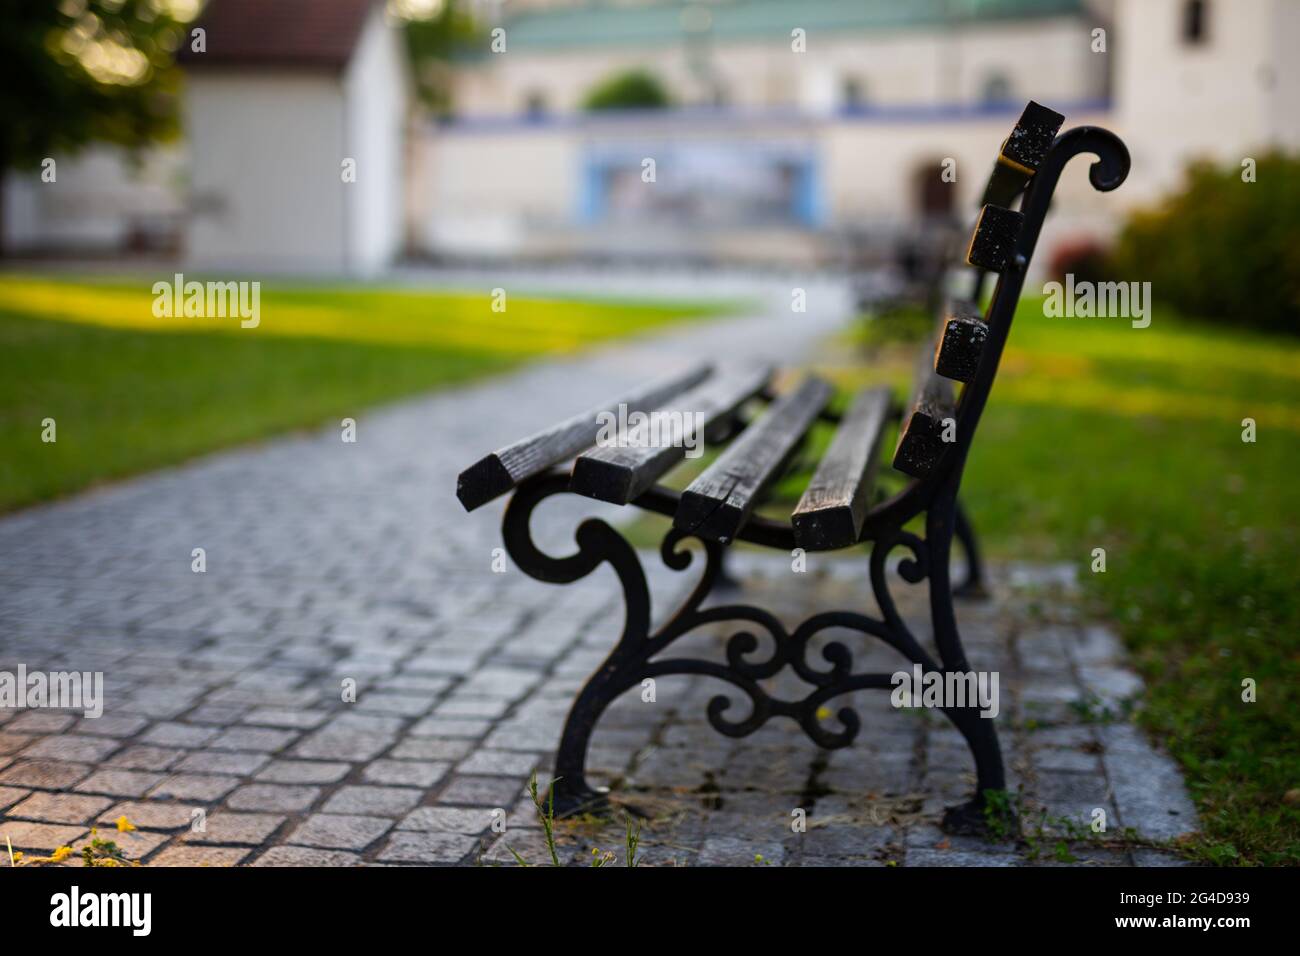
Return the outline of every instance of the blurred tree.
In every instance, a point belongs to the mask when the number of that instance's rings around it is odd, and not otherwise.
[[[1170,303],[1188,315],[1206,317],[1228,324],[1300,333],[1300,157],[1274,152],[1222,167],[1203,162],[1192,165],[1181,188],[1155,208],[1134,213],[1124,227],[1113,254],[1110,270],[1118,280],[1150,280],[1156,300]]]
[[[450,114],[452,107],[452,78],[451,61],[458,53],[468,50],[479,37],[479,30],[464,0],[390,0],[388,9],[405,22],[405,37],[414,72],[419,99],[426,107],[438,114]]]
[[[658,78],[645,70],[633,69],[608,77],[589,92],[584,102],[584,109],[592,111],[615,109],[653,109],[664,108],[670,105],[670,98],[665,88]]]
[[[186,37],[184,24],[196,14],[199,0],[0,0],[4,29],[0,31],[0,71],[8,75],[0,85],[0,166],[5,168],[36,163],[53,153],[70,151],[97,139],[131,147],[177,134],[175,51]]]
[[[177,135],[177,72],[173,54],[186,38],[185,25],[197,12],[200,0],[0,0],[0,173],[27,168],[37,172],[45,158],[74,151],[93,140],[133,147]]]

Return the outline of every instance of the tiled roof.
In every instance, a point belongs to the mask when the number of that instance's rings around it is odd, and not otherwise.
[[[183,43],[178,58],[187,68],[222,67],[287,67],[341,70],[350,59],[375,0],[208,0],[206,7],[194,25],[206,29],[206,52],[192,53],[189,42]]]
[[[613,44],[655,45],[681,42],[692,26],[697,30],[706,23],[708,33],[716,40],[748,40],[780,37],[788,41],[791,29],[798,26],[808,31],[858,32],[1081,14],[1086,11],[1084,0],[797,0],[671,0],[633,5],[598,0],[573,6],[521,12],[505,21],[510,48],[558,48]]]

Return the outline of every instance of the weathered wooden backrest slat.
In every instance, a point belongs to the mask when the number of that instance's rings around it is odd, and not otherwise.
[[[966,263],[991,272],[1000,273],[1005,270],[1015,250],[1018,236],[1023,223],[1023,215],[1017,211],[994,205],[987,205],[982,208],[966,252]]]
[[[972,381],[978,369],[981,355],[989,331],[978,308],[974,303],[963,300],[950,300],[946,305],[934,362],[935,371],[946,378],[965,383]]]
[[[980,206],[993,205],[1009,208],[1028,183],[1045,157],[1064,121],[1064,116],[1031,100],[1010,134],[1003,143],[980,202]]]
[[[927,343],[923,348],[917,362],[911,399],[905,408],[892,466],[897,470],[917,478],[927,477],[935,468],[942,458],[948,442],[944,441],[945,420],[953,418],[955,410],[954,390],[952,381],[938,374],[934,368],[934,343]]]

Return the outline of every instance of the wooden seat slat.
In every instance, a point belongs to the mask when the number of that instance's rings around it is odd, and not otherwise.
[[[860,391],[845,413],[830,446],[820,462],[791,519],[796,543],[809,551],[829,550],[850,545],[858,539],[867,512],[878,461],[881,438],[889,415],[891,396],[887,386]]]
[[[626,504],[640,495],[685,457],[686,449],[679,441],[651,447],[607,446],[590,449],[576,458],[570,482],[570,490],[581,495],[617,504]],[[721,371],[702,384],[667,403],[654,411],[681,414],[687,422],[699,414],[703,423],[703,434],[684,436],[704,442],[714,426],[724,423],[735,415],[744,403],[758,395],[772,378],[772,368]]]
[[[807,376],[796,389],[778,398],[757,421],[749,426],[714,463],[691,483],[681,497],[674,520],[674,527],[683,532],[722,542],[730,542],[746,523],[764,493],[781,474],[831,395],[831,385],[814,376]]]
[[[626,405],[628,411],[650,411],[705,380],[712,372],[713,364],[705,362],[692,366],[688,370],[658,379],[629,394],[576,415],[558,424],[498,450],[477,461],[458,476],[456,495],[468,512],[509,491],[525,480],[580,453],[594,444],[601,427],[600,417],[602,413],[618,414],[619,406]]]

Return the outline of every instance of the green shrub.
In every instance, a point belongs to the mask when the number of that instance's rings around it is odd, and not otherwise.
[[[635,69],[619,73],[599,83],[587,96],[584,102],[584,108],[589,111],[623,109],[653,109],[664,108],[670,105],[670,97],[661,82],[653,75],[643,70]]]
[[[1274,152],[1258,157],[1255,182],[1244,182],[1241,164],[1218,167],[1203,162],[1190,166],[1183,187],[1155,208],[1134,213],[1120,235],[1111,263],[1116,279],[1151,281],[1154,300],[1195,315],[1205,316],[1228,324],[1300,333],[1300,157]]]

